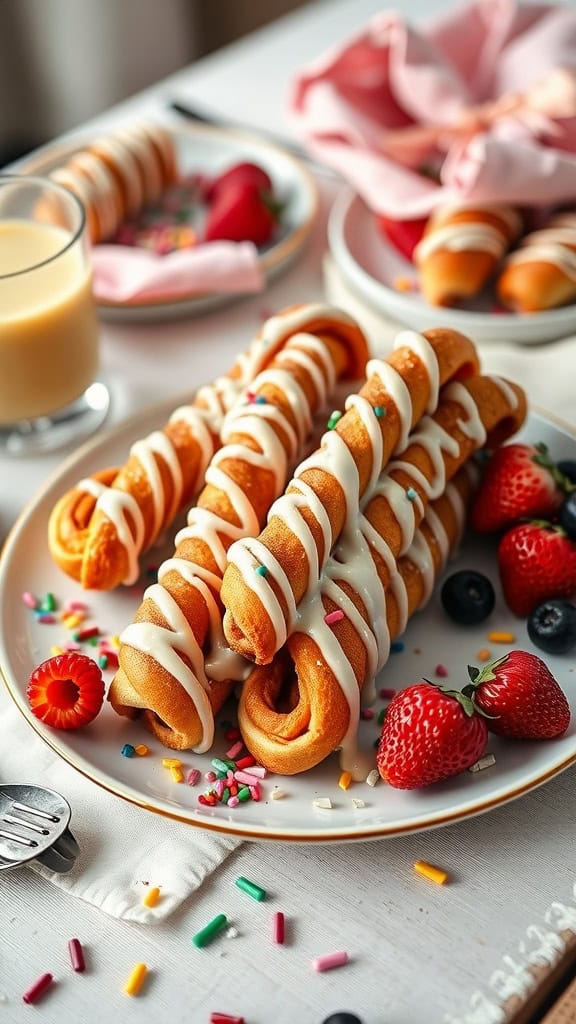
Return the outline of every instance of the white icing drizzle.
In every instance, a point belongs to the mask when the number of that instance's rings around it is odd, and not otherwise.
[[[391,396],[399,414],[401,427],[401,431],[397,447],[398,451],[406,447],[408,437],[412,424],[412,403],[409,389],[397,370],[390,364],[379,359],[373,359],[368,362],[367,369],[367,377],[377,376],[383,389]]]
[[[497,203],[484,203],[480,205],[476,203],[460,203],[442,205],[432,215],[434,224],[441,223],[450,219],[453,215],[465,212],[485,214],[489,214],[498,217],[507,227],[511,237],[519,235],[522,229],[523,223],[522,218],[518,211],[512,207]]]
[[[467,415],[466,421],[459,417],[457,424],[464,434],[474,442],[476,448],[481,448],[486,440],[486,431],[482,422],[478,408],[472,396],[462,383],[455,381],[448,384],[444,391],[445,397],[458,403],[463,407]]]
[[[501,392],[510,408],[514,411],[518,408],[519,401],[518,396],[511,385],[504,379],[498,376],[492,375],[491,379]]]
[[[401,331],[396,337],[393,346],[395,350],[401,347],[406,346],[416,353],[425,367],[429,378],[430,395],[426,410],[429,414],[433,413],[437,406],[440,386],[438,361],[433,348],[427,338],[422,334],[412,331]]]
[[[288,474],[288,458],[298,458],[305,440],[305,431],[312,425],[312,408],[303,389],[287,369],[264,369],[254,380],[253,389],[257,394],[267,384],[274,384],[282,393],[287,410],[270,402],[258,403],[256,394],[244,405],[235,405],[226,415],[221,431],[223,447],[213,455],[205,474],[206,483],[220,491],[231,505],[233,522],[200,504],[189,511],[187,524],[176,536],[176,550],[186,541],[198,540],[209,547],[220,573],[215,573],[177,554],[163,563],[159,571],[157,584],[147,590],[145,596],[154,603],[169,625],[169,629],[147,622],[131,624],[121,636],[121,643],[152,655],[157,663],[177,680],[189,696],[198,713],[202,735],[196,752],[208,750],[213,743],[214,725],[210,702],[206,696],[211,680],[241,681],[251,669],[251,664],[229,650],[223,634],[221,609],[217,600],[226,563],[228,546],[242,538],[256,536],[261,528],[256,512],[245,491],[226,471],[228,462],[240,460],[257,471],[262,470],[273,473],[276,494],[280,494]],[[193,629],[162,582],[170,572],[177,572],[189,586],[197,589],[204,600],[209,614],[209,634],[203,650],[195,637]],[[285,352],[307,369],[309,361],[315,363],[311,376],[318,397],[326,395],[334,375],[326,357],[320,357],[325,372],[321,382],[318,378],[318,363],[309,355],[326,349],[325,344],[301,335],[286,344]],[[255,587],[262,580],[251,561]],[[257,448],[241,443],[241,437],[252,438]],[[250,547],[244,547],[243,558],[250,559]],[[289,455],[279,437],[286,438]],[[290,415],[296,420],[297,433],[290,421]],[[303,360],[298,359],[302,347]]]
[[[509,265],[527,264],[540,262],[554,265],[572,281],[576,282],[576,251],[558,241],[554,242],[550,240],[546,242],[534,242],[528,247],[519,249],[510,256],[508,261]]]
[[[505,233],[497,229],[494,225],[483,222],[472,222],[468,221],[438,226],[425,235],[415,248],[413,256],[415,263],[420,264],[426,260],[434,253],[441,250],[456,252],[468,251],[473,252],[488,252],[496,258],[500,258],[508,247],[508,239]]]

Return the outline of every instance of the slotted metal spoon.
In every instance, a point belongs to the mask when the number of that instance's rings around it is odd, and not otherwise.
[[[53,871],[63,873],[71,869],[79,852],[79,846],[68,826],[71,818],[71,809],[67,801],[59,794],[49,789],[32,785],[0,785],[0,872],[12,869],[36,859]]]

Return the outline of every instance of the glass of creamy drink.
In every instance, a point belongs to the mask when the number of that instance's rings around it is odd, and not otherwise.
[[[43,178],[0,174],[0,453],[18,455],[51,450],[79,440],[96,429],[108,413],[109,397],[106,387],[98,380],[99,326],[91,284],[91,272],[84,210],[79,200],[68,190]]]

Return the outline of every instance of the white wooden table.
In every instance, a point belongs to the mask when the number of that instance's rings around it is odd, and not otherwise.
[[[247,1024],[318,1024],[333,1010],[355,1011],[365,1024],[433,1024],[446,1020],[484,1022],[498,1018],[480,1010],[467,1019],[472,994],[479,989],[498,999],[486,986],[493,972],[504,968],[503,998],[514,991],[514,966],[502,960],[506,954],[520,964],[519,944],[529,950],[540,943],[554,900],[571,906],[575,871],[573,854],[576,775],[572,770],[524,799],[487,815],[443,830],[377,843],[314,848],[244,844],[185,907],[166,923],[152,928],[123,924],[67,896],[27,870],[0,877],[0,1022],[27,1021],[34,1015],[50,1024],[136,1019],[204,1024],[215,1009],[244,1015]],[[149,402],[181,392],[185,374],[192,387],[223,372],[260,323],[262,306],[275,310],[292,302],[321,298],[326,213],[338,189],[336,181],[321,175],[322,210],[311,243],[300,261],[262,295],[191,321],[133,326],[102,325],[103,371],[113,390],[112,424]],[[329,0],[311,5],[175,75],[93,122],[105,128],[132,112],[162,112],[170,98],[192,99],[232,120],[289,133],[285,115],[286,88],[293,71],[329,45],[349,35],[382,6],[377,0]],[[518,351],[509,346],[485,352],[486,369],[509,374],[526,386],[534,402],[569,418],[574,412],[576,338],[552,346]],[[25,503],[63,456],[0,461],[0,535],[5,533]],[[232,883],[239,873],[253,879],[276,895],[266,910],[283,909],[290,923],[286,947],[272,947],[262,906],[246,899]],[[205,951],[194,950],[190,939],[199,926],[222,910],[237,924],[239,935]],[[59,982],[35,1011],[21,1003],[21,994],[43,970],[53,970]],[[317,953],[346,948],[354,960],[347,968],[323,975],[312,972],[309,959]],[[452,885],[440,888],[414,876],[411,865],[418,858],[444,865],[453,875]],[[133,964],[142,960],[151,968],[149,983],[139,1000],[130,1001],[120,990]],[[66,941],[76,935],[86,947],[89,971],[73,976],[66,959]],[[447,4],[403,0],[402,10],[415,18]],[[2,714],[7,698],[0,690],[0,743]]]

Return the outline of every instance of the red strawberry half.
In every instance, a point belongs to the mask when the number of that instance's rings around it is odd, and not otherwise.
[[[31,675],[27,687],[27,698],[33,714],[48,725],[62,729],[75,729],[92,721],[101,709],[104,697],[104,684],[100,668],[92,658],[79,653],[72,652],[52,657],[39,665]]]
[[[526,617],[541,603],[552,598],[569,598],[576,594],[576,543],[567,537],[563,529],[546,522],[537,521],[518,525],[507,532],[500,542],[498,550],[498,562],[500,577],[505,599],[511,610],[520,617]]]
[[[408,687],[393,698],[387,710],[377,754],[377,764],[381,777],[394,788],[407,789],[423,787],[456,775],[466,770],[480,758],[485,751],[488,733],[486,722],[469,697],[457,691],[448,690],[424,681]]]
[[[481,669],[468,667],[472,683],[463,689],[486,715],[490,716],[487,720],[488,728],[499,735],[523,739],[548,739],[563,735],[569,726],[570,710],[567,699],[558,683],[544,662],[538,656],[522,651],[513,651]]]
[[[509,444],[496,449],[486,465],[481,483],[471,511],[471,526],[479,532],[491,532],[500,530],[527,518],[551,519],[557,513],[566,493],[574,489],[574,485],[560,471],[551,459],[545,445]]]
[[[239,185],[250,185],[263,192],[271,193],[273,188],[271,179],[267,172],[260,166],[252,162],[241,162],[232,166],[208,182],[205,186],[204,194],[207,202],[211,203],[227,189]]]
[[[257,245],[263,245],[271,239],[275,232],[278,222],[278,212],[266,199],[260,189],[252,184],[245,183],[229,186],[219,194],[208,213],[204,234],[205,241],[228,240],[237,242],[250,241]]]
[[[376,220],[378,227],[381,232],[405,258],[412,262],[414,249],[422,237],[427,222],[427,218],[415,220],[394,220],[384,215],[376,215]]]

